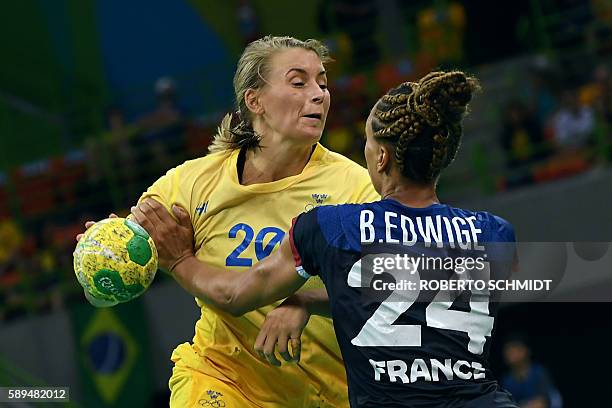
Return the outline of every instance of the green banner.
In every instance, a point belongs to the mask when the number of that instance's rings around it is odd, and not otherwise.
[[[154,387],[150,364],[150,350],[148,342],[146,320],[142,304],[139,299],[109,308],[97,308],[83,304],[75,305],[71,311],[81,375],[82,402],[83,406],[94,408],[99,407],[148,407],[152,397]]]

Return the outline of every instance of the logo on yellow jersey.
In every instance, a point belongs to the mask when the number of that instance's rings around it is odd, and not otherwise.
[[[322,205],[324,201],[328,198],[328,194],[318,194],[314,193],[316,194],[312,194],[312,197],[318,205]]]
[[[305,207],[305,211],[309,211],[315,207],[322,205],[323,205],[324,201],[328,199],[330,195],[326,194],[322,194],[314,193],[310,195],[315,202],[316,203],[308,203]]]
[[[200,216],[201,215],[205,213],[206,213],[208,206],[208,201],[201,203],[196,207],[195,211],[196,215]]]
[[[202,399],[198,401],[201,407],[223,408],[227,404],[220,398],[224,395],[219,392],[211,390],[207,390],[206,392],[209,399],[208,400]]]

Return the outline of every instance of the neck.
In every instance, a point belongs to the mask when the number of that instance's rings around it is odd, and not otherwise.
[[[264,183],[276,181],[284,178],[300,174],[307,164],[314,149],[312,145],[303,145],[297,146],[286,143],[274,144],[267,144],[262,141],[262,147],[247,151],[246,153],[244,166],[241,176],[241,184],[246,185]]]
[[[382,199],[389,198],[393,199],[408,207],[419,208],[427,207],[433,204],[439,203],[435,188],[435,184],[425,185],[419,185],[408,182],[404,182],[400,183],[390,183],[386,185],[383,185],[381,193]]]

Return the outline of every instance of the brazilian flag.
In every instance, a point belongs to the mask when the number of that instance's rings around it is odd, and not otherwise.
[[[82,405],[88,407],[148,407],[154,390],[150,364],[150,352],[148,343],[146,321],[142,303],[137,299],[111,308],[96,308],[87,304],[75,304],[71,310],[73,326],[75,331],[76,346],[81,374]]]

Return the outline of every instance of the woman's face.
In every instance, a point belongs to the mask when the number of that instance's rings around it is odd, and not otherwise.
[[[270,71],[266,79],[267,83],[259,92],[259,101],[263,112],[259,115],[263,126],[262,133],[265,139],[269,134],[280,135],[283,139],[290,138],[294,139],[298,142],[313,144],[319,140],[322,134],[330,104],[330,96],[327,86],[327,79],[324,68],[320,59],[315,52],[300,48],[293,48],[280,51],[273,55],[270,62]]]

